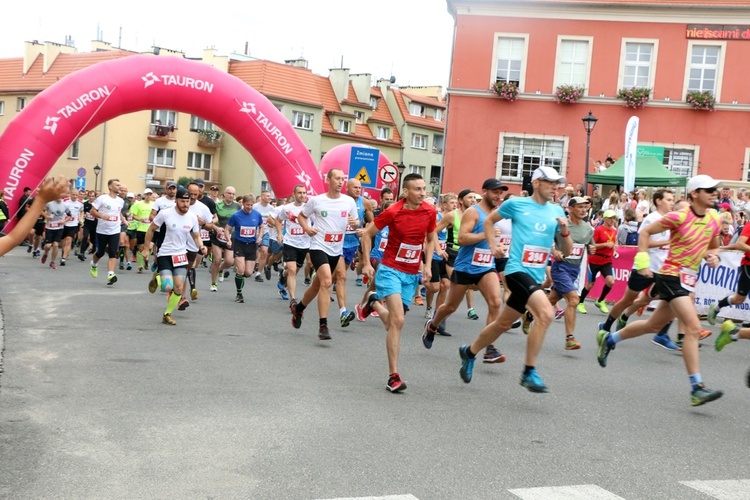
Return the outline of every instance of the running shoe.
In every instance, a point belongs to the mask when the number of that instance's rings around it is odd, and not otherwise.
[[[285,290],[285,286],[282,283],[280,279],[276,281],[277,289],[280,290]]]
[[[660,346],[667,350],[672,351],[678,351],[681,349],[677,345],[672,342],[668,334],[656,334],[652,339],[652,343],[656,345]]]
[[[603,313],[605,314],[609,314],[609,310],[604,301],[595,301],[594,303],[597,308]]]
[[[527,313],[525,313],[522,318],[522,330],[525,335],[529,334],[531,324],[533,320],[533,316],[531,316]]]
[[[522,374],[520,381],[520,385],[526,388],[531,392],[540,393],[548,393],[549,391],[548,387],[544,383],[541,377],[535,369],[533,369],[527,374]]]
[[[182,297],[178,303],[178,310],[183,311],[189,307],[189,301],[184,297]]]
[[[237,293],[235,298],[235,302],[238,303],[244,303],[244,298],[242,294],[243,293]]]
[[[727,345],[734,341],[731,337],[735,333],[740,330],[732,320],[727,320],[722,324],[722,328],[720,333],[717,337],[715,341],[715,351],[721,351]]]
[[[110,286],[117,282],[117,278],[116,274],[111,274],[113,275],[108,275],[107,281],[107,285]]]
[[[59,265],[62,266],[66,266],[66,261],[67,260],[63,259],[61,260]]]
[[[319,326],[319,330],[318,339],[321,340],[330,340],[331,338],[327,325],[321,325]]]
[[[444,321],[438,325],[437,330],[438,335],[447,337],[451,337],[453,335],[452,334],[445,330],[444,323]]]
[[[41,259],[41,263],[44,264],[46,263],[48,257],[46,252],[42,255]]]
[[[379,313],[378,315],[377,311],[373,310],[371,313],[371,315],[374,317],[378,317],[379,319]]]
[[[426,318],[424,319],[431,319],[433,314],[433,308],[428,306],[426,309],[424,317]]]
[[[621,315],[620,317],[617,318],[617,331],[624,329],[627,325],[627,320],[624,320]]]
[[[303,316],[303,312],[297,312],[296,306],[298,301],[292,300],[290,303],[290,309],[292,318],[291,319],[292,325],[295,329],[299,329],[301,326]]]
[[[167,313],[163,314],[162,322],[165,324],[174,326],[176,323],[171,316],[171,314]]]
[[[222,276],[225,279],[229,277],[230,273],[230,271],[228,270],[224,270]]]
[[[557,307],[559,308],[556,309],[555,318],[553,319],[557,320],[563,317],[565,312],[565,309]]]
[[[435,334],[437,333],[437,329],[434,328],[431,323],[431,320],[428,319],[425,323],[425,325],[422,336],[422,341],[425,348],[430,349],[433,345]]]
[[[51,262],[49,265],[50,269],[54,270],[57,269],[57,268],[54,262]]]
[[[374,317],[378,317],[377,313],[372,309],[373,304],[378,300],[375,291],[368,292],[367,298],[365,302],[365,305],[361,307],[362,317],[366,319],[368,316],[373,315]]]
[[[462,362],[461,367],[459,372],[462,380],[466,383],[470,383],[472,378],[474,362],[475,362],[475,357],[471,356],[470,351],[470,345],[463,345],[459,347],[459,354]]]
[[[710,325],[715,325],[719,311],[718,302],[714,301],[709,306],[707,316],[707,320]]]
[[[220,282],[224,282],[225,278],[223,273],[219,275],[218,280]]]
[[[355,312],[353,311],[346,311],[346,310],[341,313],[340,317],[341,327],[343,328],[348,327],[351,322],[355,319]]]
[[[311,284],[311,280],[308,278],[306,278],[303,283],[305,285],[303,286],[309,287]]]
[[[97,278],[98,276],[98,267],[92,266],[90,268],[90,273],[93,278]]]
[[[691,402],[692,406],[698,406],[719,399],[723,395],[722,391],[715,390],[711,390],[707,388],[702,384],[698,384],[691,394]]]
[[[263,277],[259,274],[257,274],[254,280],[259,283],[263,283],[264,281]]]
[[[119,270],[124,270],[125,268],[124,263],[122,262],[120,262],[118,268],[119,266]]]
[[[364,284],[363,283],[362,279],[358,277],[358,278],[355,279],[355,285],[359,287],[360,287]]]
[[[701,330],[699,336],[699,340],[703,340],[710,336],[712,334],[711,330]]]
[[[284,270],[282,269],[283,270],[279,272],[278,284],[279,283],[284,287],[288,286],[287,285],[287,276]]]
[[[79,260],[83,262],[86,258],[84,254],[78,254],[78,256],[77,256]]]
[[[587,314],[587,311],[583,302],[580,302],[577,307],[577,311],[582,314]]]
[[[581,347],[580,343],[576,341],[576,339],[572,336],[566,338],[565,345],[565,350],[577,350]]]
[[[198,290],[194,288],[191,291],[191,300],[195,301],[196,300],[198,299]]]
[[[419,295],[417,295],[414,300],[414,301],[417,305],[422,306],[424,305],[424,302],[421,296]]]
[[[491,344],[485,350],[483,359],[483,363],[491,364],[492,363],[502,363],[506,361],[506,357]]]
[[[355,306],[355,310],[356,318],[358,321],[363,322],[367,319],[366,318],[363,313],[363,308],[360,304],[356,304]]]
[[[126,270],[132,270],[132,266],[130,262],[129,261],[126,265]]]
[[[607,341],[611,334],[605,330],[599,330],[596,337],[598,346],[597,359],[601,367],[607,367],[607,358],[611,350],[612,350],[616,347],[614,345],[610,347]]]
[[[598,325],[598,330],[605,330],[605,322],[599,322]]]
[[[389,392],[400,392],[406,389],[406,383],[402,381],[398,373],[392,373],[389,377],[386,388]]]
[[[152,278],[149,282],[148,287],[148,291],[151,293],[155,293],[158,287],[157,274],[156,272],[153,272]]]
[[[646,306],[643,306],[639,308],[636,313],[637,315],[637,316],[641,317],[643,314],[646,308]]]
[[[157,264],[155,261],[151,266],[150,268],[151,272],[156,272],[157,270]]]
[[[479,316],[478,316],[473,308],[472,308],[467,311],[467,317],[472,320],[478,320],[479,318]]]
[[[27,249],[27,253],[31,253],[32,251],[32,246],[30,245],[28,245]]]
[[[522,325],[522,321],[521,319],[517,319],[511,326],[512,330],[513,329],[517,328]]]
[[[265,266],[264,271],[264,273],[266,280],[270,280],[271,279],[272,269],[270,266]]]
[[[286,290],[284,289],[278,290],[278,292],[281,299],[285,300],[289,300],[289,296]]]
[[[426,298],[427,290],[425,286],[422,286],[420,290],[420,295],[424,298]]]
[[[217,284],[216,283],[212,283],[210,289],[211,292],[217,292],[218,290]]]

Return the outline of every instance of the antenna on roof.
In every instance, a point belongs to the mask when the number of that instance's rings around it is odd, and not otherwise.
[[[340,69],[343,69],[344,65],[343,64],[343,54],[341,57]]]

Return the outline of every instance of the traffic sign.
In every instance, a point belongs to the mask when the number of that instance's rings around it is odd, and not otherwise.
[[[395,166],[390,164],[386,164],[381,167],[379,173],[380,178],[386,183],[394,183],[398,176],[398,171]]]
[[[77,171],[77,176],[80,178],[86,177],[86,169],[82,167],[79,167]]]
[[[374,148],[360,147],[352,147],[351,152],[349,168],[349,179],[355,179],[360,181],[362,187],[377,188],[377,180],[376,176],[380,154],[379,150]]]
[[[85,177],[77,177],[75,183],[75,189],[81,190],[85,190],[86,188],[86,181]],[[82,170],[84,169],[80,169],[78,170]]]

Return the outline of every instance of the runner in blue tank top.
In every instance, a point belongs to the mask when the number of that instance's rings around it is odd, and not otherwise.
[[[433,301],[437,293],[436,307],[438,307],[443,303],[450,285],[446,262],[447,264],[447,229],[443,229],[437,233],[438,241],[438,246],[433,256],[432,265],[432,273],[430,282],[426,284],[426,303],[425,319],[431,319],[433,314]],[[442,196],[440,206],[441,212],[437,213],[438,221],[438,225],[443,219],[443,212],[447,196],[453,196],[452,200],[455,200],[455,195],[449,195]],[[450,336],[449,332],[437,330],[442,335]],[[451,209],[446,212],[450,213]]]
[[[550,202],[559,183],[566,181],[552,167],[538,167],[532,175],[533,196],[529,197],[516,197],[504,202],[499,209],[486,218],[484,224],[485,237],[494,256],[501,257],[506,248],[495,240],[495,223],[504,217],[512,220],[513,233],[509,258],[505,270],[505,276],[510,292],[510,297],[495,320],[487,325],[471,345],[464,345],[458,348],[462,362],[460,374],[465,383],[470,383],[472,376],[474,357],[480,350],[496,341],[500,335],[511,328],[513,323],[528,309],[535,319],[527,338],[525,367],[521,379],[521,385],[532,392],[545,393],[548,389],[535,369],[536,360],[541,349],[545,334],[554,317],[555,310],[540,285],[545,278],[547,262],[556,233],[560,232],[561,252],[568,256],[573,249],[565,215],[561,207]]]
[[[484,235],[484,222],[488,215],[498,206],[503,195],[508,188],[496,179],[492,178],[487,180],[482,184],[483,194],[481,202],[467,209],[461,219],[458,240],[460,247],[455,260],[455,266],[450,278],[451,285],[444,303],[436,311],[433,317],[426,322],[422,338],[424,346],[429,349],[432,345],[440,323],[457,310],[470,286],[476,286],[487,303],[488,311],[487,324],[494,322],[501,307],[499,281],[495,269],[493,256]],[[490,363],[500,363],[505,361],[504,355],[488,343],[483,362]]]

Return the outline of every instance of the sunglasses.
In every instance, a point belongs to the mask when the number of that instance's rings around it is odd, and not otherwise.
[[[718,188],[714,187],[710,187],[712,188],[702,188],[698,189],[705,192],[705,193],[712,194],[716,192]]]

